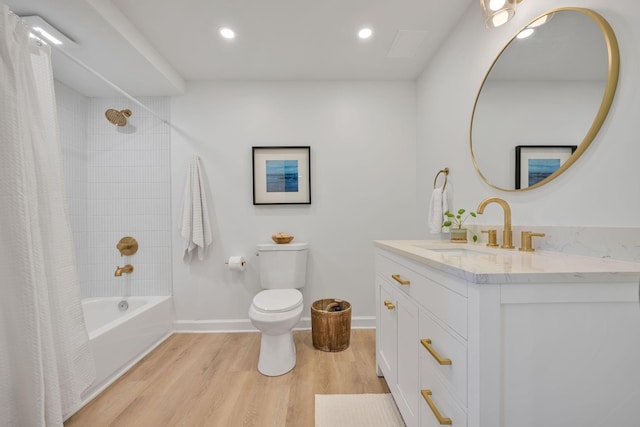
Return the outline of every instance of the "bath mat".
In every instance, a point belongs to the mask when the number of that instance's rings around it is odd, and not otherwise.
[[[393,399],[392,394],[315,394],[315,427],[405,427],[404,423]]]

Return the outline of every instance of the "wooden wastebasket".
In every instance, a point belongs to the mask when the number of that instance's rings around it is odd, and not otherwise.
[[[346,301],[338,299],[322,299],[314,302],[311,307],[312,342],[315,348],[323,351],[334,352],[342,351],[349,347],[350,341],[351,317],[351,304]]]

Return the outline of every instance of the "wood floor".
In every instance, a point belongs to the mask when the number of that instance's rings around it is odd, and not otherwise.
[[[375,362],[375,330],[352,330],[350,347],[342,352],[325,352],[314,349],[310,331],[293,332],[297,350],[297,365],[290,373],[279,377],[265,377],[256,370],[260,343],[260,333],[175,334],[170,337],[96,398],[64,423],[65,427],[89,426],[150,427],[180,426],[233,427],[241,426],[272,427],[314,427],[314,394],[389,393],[384,379],[376,377]]]

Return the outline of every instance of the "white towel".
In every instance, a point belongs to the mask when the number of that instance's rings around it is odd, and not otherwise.
[[[442,232],[442,224],[444,221],[444,214],[448,209],[448,196],[446,191],[442,188],[435,188],[432,193],[430,201],[428,222],[429,232],[433,234],[437,234]]]
[[[184,248],[185,250],[183,260],[190,263],[194,250],[197,254],[199,259],[203,260],[206,254],[207,248],[212,243],[211,229],[209,219],[209,215],[206,198],[206,193],[201,173],[200,160],[198,156],[193,156],[186,182],[181,234],[184,239]]]

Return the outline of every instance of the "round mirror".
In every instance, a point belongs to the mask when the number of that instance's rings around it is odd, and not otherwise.
[[[532,189],[546,184],[569,168],[589,146],[601,127],[612,103],[617,84],[619,69],[619,51],[614,32],[606,20],[594,11],[581,8],[558,8],[533,20],[514,37],[500,53],[487,73],[477,96],[472,116],[470,134],[472,159],[478,172],[487,184],[499,190],[512,191]]]

